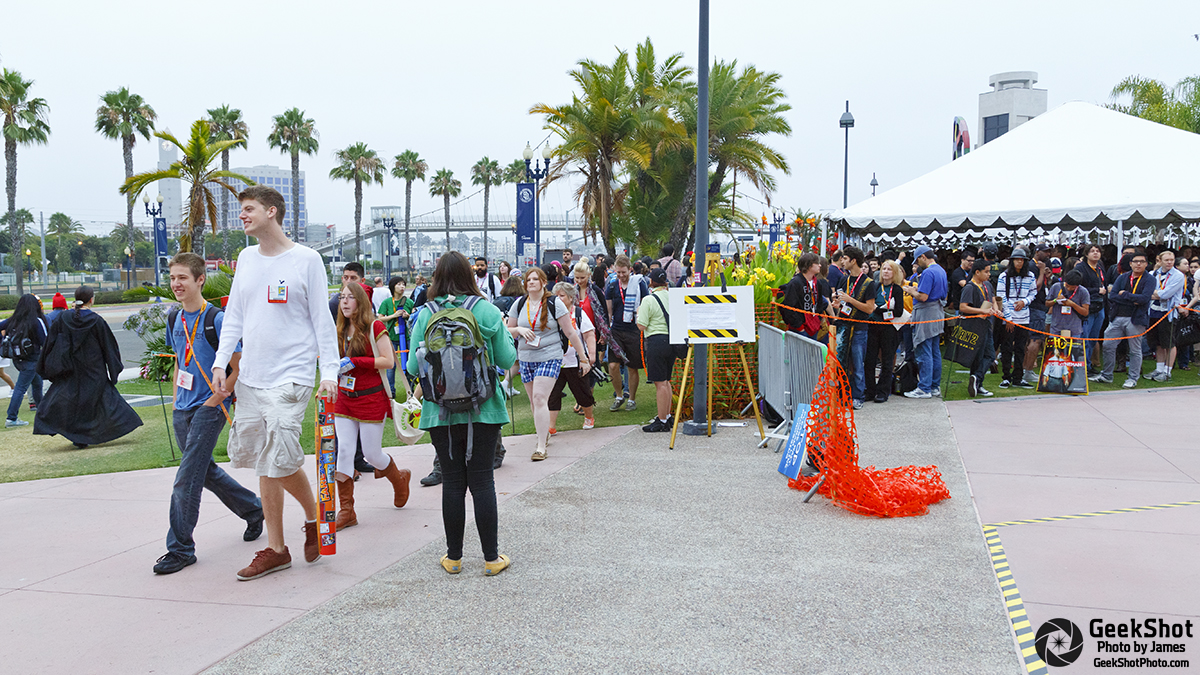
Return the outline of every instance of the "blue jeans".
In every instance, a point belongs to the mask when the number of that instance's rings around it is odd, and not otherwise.
[[[396,364],[403,368],[403,364],[401,362],[400,343],[394,340],[392,343],[394,355],[396,360]],[[388,381],[394,396],[396,391],[395,382],[395,377],[396,367],[391,368],[387,372]],[[402,355],[407,357],[407,354]]]
[[[173,421],[182,457],[173,488],[169,512],[169,529],[166,540],[168,551],[186,555],[194,555],[195,545],[192,535],[197,523],[203,487],[209,489],[235,514],[249,523],[262,519],[261,501],[253,492],[242,486],[215,463],[212,456],[214,446],[225,422],[224,415],[219,407],[200,406],[190,410],[174,410]]]
[[[43,388],[42,378],[36,372],[36,361],[22,361],[14,360],[13,365],[18,371],[18,375],[7,412],[7,420],[16,420],[25,394],[32,384],[32,400],[35,405],[40,404],[42,398]]]
[[[942,357],[940,349],[940,336],[934,336],[916,345],[915,349],[918,368],[918,388],[930,394],[934,389],[940,389],[942,373]]]
[[[1103,306],[1097,311],[1090,312],[1083,322],[1083,337],[1092,338],[1100,338],[1105,317],[1105,312]],[[1098,342],[1087,340],[1085,344],[1086,357],[1089,371],[1096,370],[1091,367],[1093,352]]]
[[[844,325],[838,326],[837,336],[838,340],[838,358],[843,367],[850,383],[852,399],[863,401],[865,385],[864,362],[868,335],[867,324],[860,325]]]

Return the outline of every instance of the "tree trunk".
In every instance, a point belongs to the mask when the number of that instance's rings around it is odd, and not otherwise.
[[[134,144],[135,137],[131,134],[122,136],[123,155],[124,159],[125,177],[127,181],[133,174],[133,160],[132,151]],[[127,224],[129,235],[128,244],[132,252],[135,243],[133,239],[133,211],[136,195],[131,192],[127,197]]]
[[[228,209],[229,191],[221,188],[221,228],[222,232],[228,232]],[[229,149],[222,151],[222,171],[229,172]],[[223,235],[224,240],[228,238]]]
[[[446,252],[451,251],[450,232],[450,194],[447,190],[444,194],[444,208],[446,227]]]
[[[411,202],[411,192],[412,180],[406,180],[405,224],[405,249],[407,261],[409,268],[410,272],[414,266],[411,255],[410,228]],[[406,273],[406,278],[409,276]]]
[[[490,183],[485,183],[484,188],[484,203],[483,236],[483,257],[488,259],[488,219],[489,209],[490,187]]]
[[[684,194],[675,214],[668,241],[678,251],[686,251],[685,244],[689,230],[695,230],[688,227],[692,217],[695,203],[695,167],[693,163],[691,174],[691,179],[687,181]]]
[[[361,255],[361,219],[362,197],[362,183],[360,178],[356,175],[354,180],[355,186],[355,250],[356,261]],[[297,222],[297,218],[293,218],[293,225]]]
[[[189,193],[189,230],[191,239],[190,243],[191,251],[205,258],[204,245],[205,203],[203,198],[202,185],[194,183]]]
[[[298,242],[299,204],[299,151],[293,150],[291,154],[292,187],[292,238],[293,242]]]
[[[601,165],[598,169],[601,189],[600,208],[600,218],[599,229],[609,257],[615,259],[616,254],[615,243],[612,236],[610,218],[611,185],[610,176],[611,170],[606,170],[607,166],[602,160]]]
[[[15,277],[18,296],[23,295],[24,291],[23,280],[23,264],[21,260],[19,251],[23,244],[23,229],[17,221],[16,214],[16,199],[17,149],[16,140],[5,137],[6,179],[6,188],[11,245],[10,262],[16,272]]]

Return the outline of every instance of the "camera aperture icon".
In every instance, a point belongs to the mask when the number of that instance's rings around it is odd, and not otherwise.
[[[1069,665],[1076,661],[1083,651],[1083,633],[1070,619],[1056,618],[1042,624],[1036,633],[1035,648],[1038,655],[1049,667],[1061,667]]]

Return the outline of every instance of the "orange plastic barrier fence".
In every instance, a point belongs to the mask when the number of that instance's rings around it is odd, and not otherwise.
[[[825,480],[818,492],[840,507],[862,515],[881,517],[897,517],[923,515],[928,512],[928,506],[951,497],[936,466],[906,466],[887,469],[861,468],[859,464],[854,416],[847,378],[832,348],[813,396],[807,424],[807,452],[811,461],[822,473],[816,476],[788,481],[789,487],[806,492],[824,475]]]

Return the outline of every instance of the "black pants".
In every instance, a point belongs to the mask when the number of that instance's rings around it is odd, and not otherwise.
[[[1020,382],[1024,375],[1023,364],[1030,333],[1025,327],[998,321],[997,326],[1002,332],[1000,347],[1000,360],[1004,379],[1016,384]]]
[[[866,353],[864,359],[865,383],[864,400],[887,399],[892,390],[896,350],[899,342],[899,332],[894,327],[871,324],[868,330]],[[877,383],[875,375],[875,368],[878,363],[882,369]]]
[[[580,367],[562,367],[560,373],[553,387],[548,399],[548,411],[560,411],[565,388],[569,386],[571,391],[579,405],[584,408],[596,405],[590,384],[590,375],[586,378],[580,374]]]
[[[469,465],[466,459],[468,426],[464,424],[436,427],[428,430],[443,474],[442,501],[444,528],[447,540],[447,556],[454,561],[462,559],[465,522],[465,495],[469,488],[473,499],[475,519],[485,560],[490,562],[498,559],[498,515],[493,470],[495,452],[502,424],[473,423],[472,455]]]

